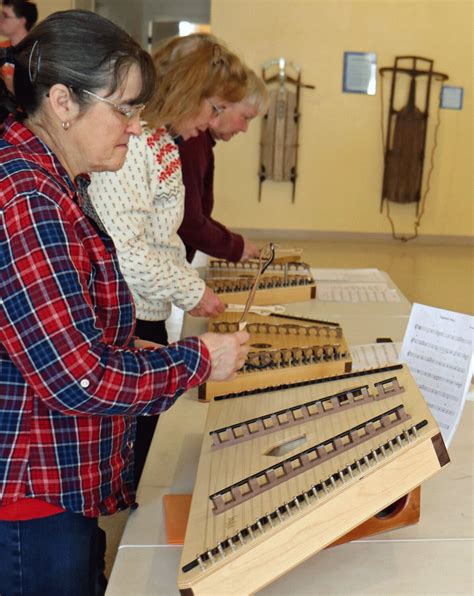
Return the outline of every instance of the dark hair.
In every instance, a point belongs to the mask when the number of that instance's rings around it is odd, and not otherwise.
[[[38,18],[38,13],[37,9],[36,4],[28,1],[22,0],[3,0],[2,4],[5,6],[10,6],[13,10],[14,13],[17,18],[25,18],[25,28],[29,32],[36,22]]]
[[[138,97],[134,98],[135,103],[146,103],[154,93],[156,77],[154,66],[150,56],[124,31],[107,19],[89,11],[77,10],[70,10],[54,13],[41,22],[16,46],[8,48],[0,48],[0,66],[7,62],[13,62],[15,68],[13,81],[14,95],[16,102],[18,120],[36,113],[52,85],[59,83],[64,84],[74,92],[81,108],[85,107],[92,101],[82,90],[96,91],[107,88],[109,96],[123,85],[131,65],[137,65],[141,73],[142,87]],[[6,106],[11,99],[0,88],[0,106]]]
[[[14,99],[9,92],[2,78],[0,76],[0,97],[4,96],[4,102],[0,102],[0,122],[3,122],[5,120],[9,113],[15,110],[15,104]]]

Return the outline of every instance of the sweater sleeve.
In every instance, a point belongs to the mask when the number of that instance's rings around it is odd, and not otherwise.
[[[213,143],[210,133],[206,132],[179,145],[182,168],[183,182],[185,186],[185,208],[183,221],[178,232],[185,244],[195,250],[199,250],[213,257],[226,259],[234,262],[241,259],[244,247],[244,241],[242,236],[232,232],[222,224],[211,217],[214,202],[213,193],[214,159],[212,147]]]
[[[94,207],[107,232],[114,239],[121,270],[133,294],[146,301],[170,301],[187,312],[199,303],[204,293],[205,283],[185,260],[184,247],[177,233],[180,205],[175,203],[175,195],[161,182],[164,170],[160,167],[155,155],[147,144],[147,138],[145,134],[130,139],[129,151],[123,168],[117,172],[106,172],[92,175],[92,181],[89,192]],[[167,171],[179,176],[179,165],[168,164]]]

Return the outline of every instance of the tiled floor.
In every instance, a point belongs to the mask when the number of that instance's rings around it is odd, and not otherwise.
[[[377,268],[387,272],[404,294],[411,301],[468,314],[474,314],[474,246],[432,246],[415,244],[356,242],[307,241],[294,243],[282,240],[279,244],[286,247],[301,247],[304,251],[304,260],[313,267],[326,268]],[[108,541],[107,568],[110,571],[128,514],[126,511],[109,518],[102,518],[101,525],[107,531]],[[175,320],[171,326],[175,334],[179,326],[179,322]]]

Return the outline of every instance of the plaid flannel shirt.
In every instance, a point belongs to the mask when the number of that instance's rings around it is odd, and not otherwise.
[[[80,208],[80,193],[50,150],[22,124],[9,119],[0,134],[0,256],[0,504],[7,505],[23,497],[40,498],[71,511],[90,516],[112,513],[134,503],[132,448],[136,415],[156,414],[167,409],[186,390],[205,381],[211,371],[207,348],[196,337],[181,341],[162,349],[138,350],[130,346],[134,325],[134,309],[131,295],[120,273],[112,241],[86,217]]]

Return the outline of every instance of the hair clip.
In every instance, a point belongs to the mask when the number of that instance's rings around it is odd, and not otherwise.
[[[213,51],[212,66],[216,66],[220,65],[224,63],[221,49],[216,43],[213,47]]]
[[[29,79],[31,83],[35,82],[38,76],[40,67],[41,57],[40,53],[39,52],[39,47],[38,50],[38,58],[36,64],[36,69],[34,77],[32,74],[32,68],[31,70],[33,55],[39,43],[38,41],[39,40],[35,41],[30,52],[30,53],[28,61],[28,69]]]

